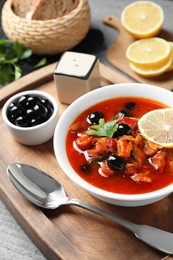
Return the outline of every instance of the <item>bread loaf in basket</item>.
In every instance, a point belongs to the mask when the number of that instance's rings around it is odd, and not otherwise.
[[[42,55],[50,55],[59,53],[63,52],[72,48],[81,42],[85,37],[89,30],[90,24],[90,9],[87,0],[71,0],[65,1],[67,6],[59,5],[58,17],[56,18],[44,20],[35,20],[41,16],[40,12],[36,19],[26,19],[25,16],[26,8],[16,9],[16,12],[14,7],[16,7],[13,2],[14,0],[7,0],[4,5],[2,9],[2,15],[1,17],[2,27],[6,35],[10,40],[15,41],[27,48],[31,48],[34,53]],[[59,9],[62,7],[64,10]],[[20,1],[24,4],[22,0]],[[60,1],[61,3],[64,1]]]

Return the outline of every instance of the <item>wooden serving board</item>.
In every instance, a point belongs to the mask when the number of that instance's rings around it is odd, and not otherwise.
[[[24,198],[14,187],[9,180],[6,173],[6,168],[9,163],[16,162],[29,164],[39,168],[49,174],[61,183],[70,197],[81,199],[130,221],[140,224],[145,224],[173,232],[173,220],[172,222],[173,210],[172,202],[173,200],[173,194],[159,202],[147,206],[130,208],[110,205],[97,199],[70,181],[62,171],[57,162],[54,155],[52,140],[40,145],[31,147],[22,145],[13,140],[13,139],[7,130],[0,114],[0,131],[1,135],[0,154],[0,196],[14,216],[33,241],[48,259],[81,260],[85,259],[92,260],[114,259],[119,260],[131,259],[136,260],[140,259],[144,260],[153,259],[170,259],[172,258],[152,248],[140,241],[131,233],[113,222],[88,211],[74,206],[66,206],[53,210],[44,210],[37,207]],[[28,89],[37,89],[46,91],[55,97],[59,105],[59,110],[60,116],[66,106],[59,103],[53,79],[53,72],[56,64],[51,64],[20,79],[0,90],[0,106],[1,110],[6,99],[15,93],[21,91]],[[128,82],[128,80],[100,63],[101,82],[101,86],[103,86],[114,83]]]
[[[125,54],[127,48],[130,44],[136,40],[133,36],[132,36],[125,30],[121,24],[121,22],[113,16],[106,16],[103,21],[106,24],[113,27],[114,28],[119,31],[119,34],[107,52],[107,57],[110,63],[117,68],[129,76],[134,80],[138,82],[146,83],[155,85],[163,87],[168,89],[171,90],[173,89],[173,70],[162,75],[157,77],[148,78],[137,75],[130,67],[127,59]],[[160,37],[166,40],[171,41],[173,42],[173,34],[170,32],[163,29],[159,34],[158,37]]]

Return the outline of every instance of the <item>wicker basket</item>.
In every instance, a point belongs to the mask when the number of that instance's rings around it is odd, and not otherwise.
[[[86,0],[75,0],[78,2],[75,8],[68,13],[61,17],[55,19],[45,20],[28,20],[20,17],[15,14],[11,8],[12,4],[12,0],[7,0],[3,7],[2,12],[2,27],[6,35],[10,40],[15,41],[27,48],[31,48],[34,53],[42,55],[50,55],[60,53],[67,50],[71,49],[83,40],[89,30],[90,24],[90,11],[89,6]],[[74,3],[74,0],[71,1]],[[71,10],[71,4],[70,7]]]

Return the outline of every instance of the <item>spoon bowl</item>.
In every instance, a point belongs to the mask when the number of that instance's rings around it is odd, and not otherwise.
[[[54,209],[60,206],[65,205],[75,205],[93,212],[97,214],[107,218],[115,222],[133,232],[137,238],[146,243],[152,247],[157,249],[165,253],[169,254],[173,254],[173,234],[147,225],[140,225],[129,222],[105,211],[80,200],[69,198],[66,195],[64,189],[59,182],[58,182],[50,176],[42,171],[36,168],[29,165],[16,163],[11,163],[7,168],[7,173],[11,181],[21,194],[25,196],[29,200],[37,206],[49,209]]]

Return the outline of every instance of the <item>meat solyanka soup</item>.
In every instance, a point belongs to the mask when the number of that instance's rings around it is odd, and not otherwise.
[[[145,139],[140,133],[138,129],[138,121],[140,117],[149,111],[166,107],[167,106],[149,99],[132,97],[123,97],[108,100],[101,102],[91,107],[79,115],[72,124],[67,134],[66,145],[67,155],[71,165],[77,174],[86,181],[92,185],[107,191],[123,194],[139,194],[154,191],[164,187],[173,182],[173,149],[163,148]]]

